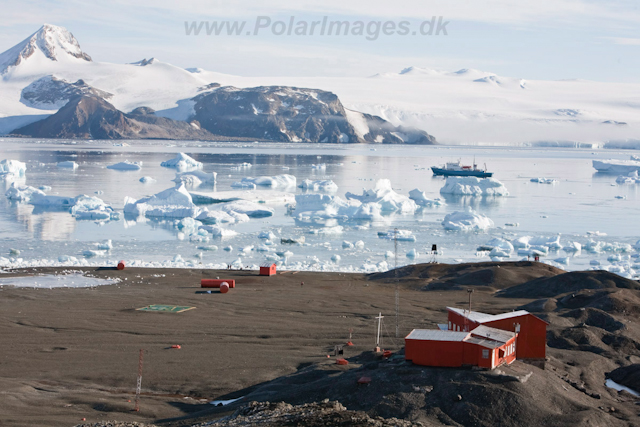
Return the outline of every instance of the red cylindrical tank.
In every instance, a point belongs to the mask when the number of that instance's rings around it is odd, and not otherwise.
[[[220,293],[227,293],[229,291],[229,287],[228,283],[224,282],[220,284]]]
[[[118,262],[117,267],[118,270],[124,270],[125,268],[125,262],[126,261],[122,260]]]

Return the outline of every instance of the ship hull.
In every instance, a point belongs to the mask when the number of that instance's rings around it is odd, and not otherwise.
[[[431,167],[434,175],[439,176],[460,176],[464,177],[467,176],[471,176],[483,178],[487,178],[492,177],[493,173],[489,172],[482,171],[476,170],[470,170],[454,171],[435,167]]]

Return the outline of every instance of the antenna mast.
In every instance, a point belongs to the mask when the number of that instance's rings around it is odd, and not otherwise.
[[[377,332],[376,341],[375,353],[380,351],[380,340],[381,324],[383,317],[380,312],[378,317],[375,318],[378,320]]]
[[[397,272],[398,264],[397,266],[398,260],[398,239],[397,241],[398,234],[398,230],[396,227],[394,230],[394,273],[396,281],[395,294],[395,308],[396,334],[396,338],[400,337],[399,336],[399,287],[398,270]]]

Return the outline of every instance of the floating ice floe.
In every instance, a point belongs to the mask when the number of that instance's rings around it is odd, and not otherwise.
[[[367,203],[375,203],[380,207],[380,211],[384,213],[396,212],[401,213],[412,213],[417,209],[417,205],[413,200],[406,196],[397,193],[392,189],[390,180],[386,179],[381,179],[376,182],[375,188],[371,190],[363,190],[363,195],[358,195],[348,192],[345,194],[345,198],[359,201],[364,204]]]
[[[418,258],[419,257],[419,253],[416,249],[412,249],[406,253],[406,257],[412,259]]]
[[[250,190],[254,190],[258,187],[252,182],[240,182],[239,181],[232,183],[231,186],[233,188],[245,189]]]
[[[322,164],[312,164],[312,169],[317,170],[325,170],[326,168],[326,164],[324,163],[320,163]]]
[[[532,237],[528,242],[532,247],[541,246],[546,247],[551,250],[561,250],[563,247],[560,242],[560,234],[555,236],[544,236]]]
[[[111,165],[107,166],[107,170],[108,169],[127,171],[140,170],[142,165],[142,162],[130,162],[127,160],[123,161],[125,162],[121,162]]]
[[[231,215],[243,214],[251,218],[264,218],[273,216],[274,210],[257,203],[247,200],[236,200],[231,202],[221,203],[216,205],[214,209],[223,211]],[[235,220],[242,223],[237,219]]]
[[[57,163],[57,167],[61,168],[76,169],[79,167],[78,163],[77,163],[74,161],[65,161]]]
[[[301,189],[315,191],[334,192],[338,190],[338,186],[331,180],[313,180],[305,179],[297,186]]]
[[[506,258],[510,257],[514,250],[514,247],[512,243],[504,239],[500,238],[493,238],[488,242],[479,247],[478,250],[483,251],[489,251],[489,256],[494,257],[499,257]]]
[[[336,225],[327,227],[313,229],[309,230],[309,234],[333,235],[338,234],[342,234],[344,230],[343,226]]]
[[[639,171],[635,170],[634,171],[630,173],[626,176],[620,176],[616,179],[616,183],[621,184],[636,184],[640,183],[640,177],[638,176],[638,172]]]
[[[625,253],[633,251],[633,247],[629,244],[616,242],[606,242],[590,240],[584,245],[583,244],[583,249],[587,252],[593,253],[610,252]]]
[[[202,210],[193,203],[191,196],[185,188],[184,183],[178,186],[167,189],[150,197],[146,197],[136,200],[130,197],[125,197],[124,206],[124,213],[129,215],[162,218],[175,218],[196,217]]]
[[[617,160],[613,159],[607,160],[592,160],[592,164],[594,168],[600,172],[611,174],[628,175],[633,172],[640,170],[640,161],[632,159],[630,160]]]
[[[559,181],[555,179],[549,178],[542,178],[538,177],[540,178],[534,178],[530,179],[530,183],[531,182],[546,184],[557,184]]]
[[[101,199],[96,197],[81,195],[76,198],[73,206],[70,211],[73,216],[79,220],[116,220],[120,217],[118,213],[114,211],[112,207],[108,205]]]
[[[139,179],[139,181],[142,183],[153,183],[157,181],[153,178],[148,176],[144,176]]]
[[[304,194],[295,196],[296,202],[295,211],[299,219],[314,218],[320,218],[353,219],[372,220],[381,219],[381,206],[377,203],[361,203],[355,200],[346,201],[338,196],[319,194]]]
[[[239,183],[235,183],[231,186],[238,187],[244,184],[253,184],[256,186],[267,186],[273,188],[279,188],[296,187],[296,177],[292,175],[284,174],[283,175],[254,177],[246,177],[242,179]]]
[[[250,168],[252,167],[252,164],[250,163],[245,162],[231,167],[232,170],[238,170]]]
[[[55,208],[70,209],[70,213],[77,219],[102,220],[119,219],[119,214],[116,212],[100,198],[86,195],[81,195],[74,198],[70,197],[54,196],[47,195],[41,190],[28,186],[19,187],[12,183],[11,187],[7,190],[5,194],[8,199],[28,203],[37,206],[48,208]]]
[[[210,211],[205,207],[200,214],[195,218],[205,224],[211,225],[214,224],[220,224],[227,223],[231,224],[245,222],[249,221],[249,216],[243,213],[238,213],[233,211],[229,212],[224,211],[220,210],[214,210]]]
[[[443,227],[447,230],[462,231],[479,231],[494,227],[494,222],[489,218],[482,214],[480,214],[471,209],[464,211],[456,211],[447,215],[442,222]]]
[[[195,170],[191,171],[183,172],[178,172],[174,180],[173,181],[177,183],[183,183],[191,187],[196,187],[203,183],[212,185],[216,184],[217,173],[213,172],[207,173],[200,170]]]
[[[9,160],[5,159],[0,162],[0,178],[10,181],[17,178],[24,177],[26,173],[26,164],[22,162],[15,160]]]
[[[582,248],[581,244],[577,242],[568,242],[562,249],[566,252],[570,252],[574,253],[581,252]]]
[[[202,163],[197,161],[191,157],[184,153],[180,152],[173,159],[162,162],[161,165],[162,167],[175,168],[181,171],[189,171],[193,170],[202,169],[203,165]]]
[[[461,195],[482,196],[506,196],[509,194],[506,188],[501,182],[494,178],[459,177],[447,177],[445,184],[440,190],[441,194]]]
[[[271,231],[262,231],[257,237],[261,239],[272,240],[276,239],[276,235]]]
[[[377,234],[379,238],[386,239],[402,241],[415,242],[416,238],[410,230],[390,230],[386,232],[378,232]]]
[[[415,202],[418,206],[425,207],[442,206],[446,204],[439,199],[431,199],[427,197],[425,192],[423,192],[418,189],[414,189],[409,192],[409,198]]]

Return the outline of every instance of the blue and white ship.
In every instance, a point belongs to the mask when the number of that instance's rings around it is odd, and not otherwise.
[[[471,176],[483,178],[487,178],[492,177],[493,173],[486,170],[486,164],[484,170],[478,168],[474,161],[473,166],[461,165],[460,160],[456,162],[448,162],[444,165],[440,167],[433,167],[431,168],[435,176]]]

